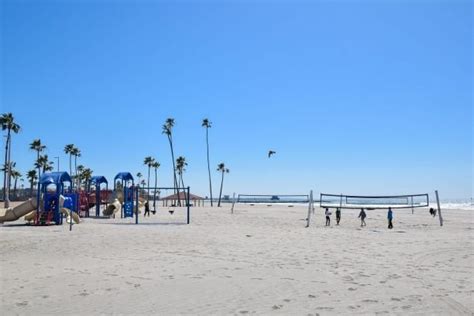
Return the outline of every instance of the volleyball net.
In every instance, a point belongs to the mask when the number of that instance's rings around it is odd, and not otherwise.
[[[280,194],[266,195],[244,194],[238,194],[236,201],[236,203],[246,203],[250,204],[257,203],[268,203],[266,204],[275,203],[309,203],[310,197],[308,194],[304,195],[305,194],[299,195],[284,195]]]
[[[400,195],[388,196],[361,196],[338,194],[330,194],[320,193],[320,208],[338,208],[357,209],[361,208],[370,209],[385,209],[390,208],[395,209],[429,207],[429,194],[423,194]]]

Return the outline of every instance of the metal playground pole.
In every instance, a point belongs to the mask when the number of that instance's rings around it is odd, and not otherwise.
[[[443,226],[443,219],[442,217],[440,205],[438,192],[436,189],[435,192],[437,202],[438,214],[440,225],[441,226]]]

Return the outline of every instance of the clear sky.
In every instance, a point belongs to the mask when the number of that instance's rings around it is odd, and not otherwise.
[[[159,180],[161,185],[172,185],[171,157],[166,137],[160,131],[166,117],[176,118],[174,133],[176,154],[185,156],[189,164],[184,180],[196,194],[207,195],[207,173],[204,130],[200,121],[207,116],[213,123],[210,138],[212,169],[223,160],[231,171],[224,184],[224,193],[301,194],[313,189],[318,193],[373,194],[430,193],[437,188],[443,198],[470,198],[473,194],[473,46],[473,7],[471,1],[190,1],[5,1],[1,1],[1,112],[12,112],[23,129],[13,140],[12,158],[23,173],[32,167],[36,155],[27,146],[33,139],[40,138],[48,147],[49,157],[61,156],[61,170],[68,166],[63,146],[73,142],[84,153],[79,162],[93,169],[95,174],[112,178],[118,171],[147,172],[141,162],[149,154],[160,161]],[[219,174],[213,170],[215,196],[218,192]],[[270,159],[266,158],[269,148],[278,153]]]

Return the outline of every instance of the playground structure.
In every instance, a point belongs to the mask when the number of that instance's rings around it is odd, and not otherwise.
[[[77,213],[78,207],[78,194],[73,192],[73,183],[68,173],[66,172],[53,172],[51,173],[44,173],[41,177],[38,186],[36,201],[36,211],[26,216],[25,219],[30,221],[33,220],[34,225],[48,225],[53,223],[60,226],[63,222],[63,216],[67,215],[68,221],[73,220],[78,223],[79,221],[79,217]]]
[[[105,208],[104,212],[103,212],[105,216],[112,216],[120,210],[121,218],[135,217],[136,224],[138,224],[139,193],[139,187],[134,185],[134,179],[130,172],[119,172],[114,178],[114,201]]]
[[[75,223],[79,223],[80,219],[77,213],[77,194],[73,192],[71,178],[67,172],[43,173],[38,185],[37,197],[28,200],[12,208],[7,209],[4,215],[0,217],[0,223],[11,221],[15,221],[24,216],[27,221],[36,225],[48,225],[52,224],[59,225],[63,224],[63,217],[66,216],[68,222],[74,221]],[[68,187],[65,183],[69,183]]]
[[[100,209],[102,204],[108,205],[108,198],[109,194],[108,187],[108,183],[107,179],[103,176],[93,176],[84,190],[79,190],[78,193],[79,199],[78,208],[81,216],[86,217],[90,217],[90,209],[95,207],[95,216],[100,218]],[[105,183],[105,190],[101,190],[101,184]]]

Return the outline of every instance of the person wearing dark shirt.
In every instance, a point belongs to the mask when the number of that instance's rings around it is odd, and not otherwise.
[[[358,218],[362,219],[361,220],[361,227],[366,226],[365,218],[367,217],[367,216],[363,208],[362,208],[359,214]]]
[[[338,207],[336,210],[336,225],[339,225],[341,218],[341,211]]]
[[[393,227],[392,221],[393,219],[393,213],[390,207],[388,210],[387,218],[388,220],[388,229],[392,229]]]
[[[145,208],[144,217],[148,216],[147,215],[147,213],[149,218],[150,216],[150,210],[148,201],[144,203]]]

